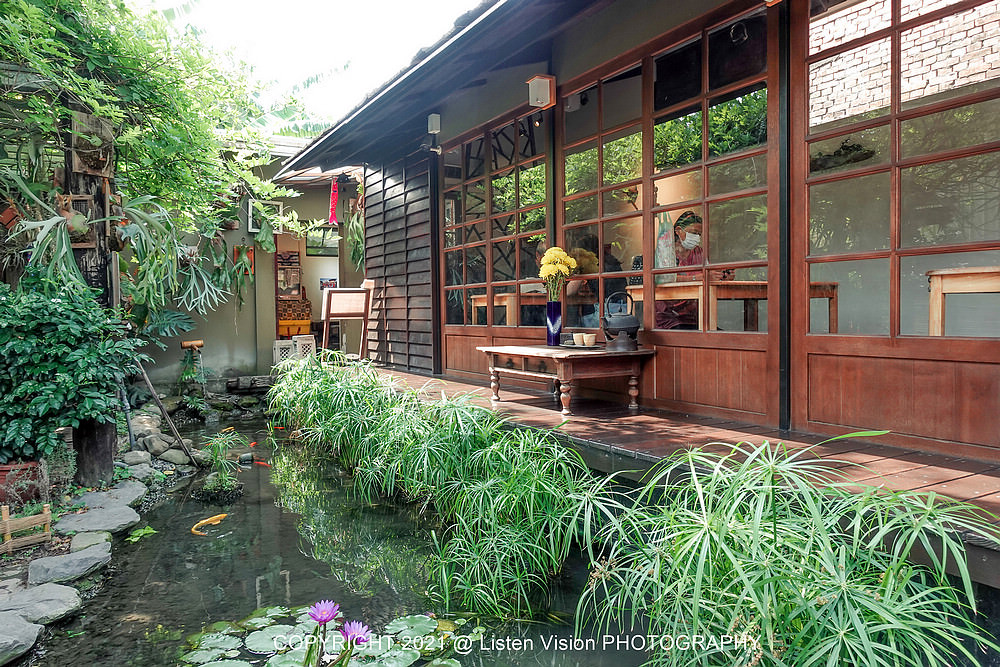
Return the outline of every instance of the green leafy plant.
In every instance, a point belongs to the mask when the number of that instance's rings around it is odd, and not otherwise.
[[[94,291],[75,283],[59,284],[28,274],[16,290],[0,283],[0,368],[0,414],[4,423],[0,430],[0,462],[37,460],[54,451],[62,443],[56,428],[63,426],[77,427],[85,420],[113,424],[120,405],[116,392],[123,379],[142,357],[137,351],[140,341],[124,338],[124,327],[115,314],[100,307],[94,299]]]
[[[979,665],[972,647],[977,643],[997,649],[995,642],[974,621],[975,601],[961,533],[997,540],[997,533],[970,506],[954,503],[930,493],[890,492],[874,487],[859,490],[846,476],[817,458],[808,448],[791,452],[766,442],[758,446],[740,445],[726,455],[702,450],[680,451],[654,469],[634,495],[634,505],[596,537],[604,549],[578,606],[578,627],[593,621],[599,630],[640,628],[651,636],[737,638],[728,644],[704,642],[685,651],[655,650],[648,665],[713,665],[752,664],[797,667],[816,665],[914,666],[951,665],[956,654]],[[917,565],[914,556],[922,549],[929,555],[928,565]],[[946,571],[952,567],[958,574],[953,584]]]
[[[208,438],[204,444],[204,451],[208,452],[210,462],[215,474],[205,485],[206,491],[228,491],[236,488],[238,484],[236,474],[239,469],[239,464],[228,457],[231,448],[246,447],[250,441],[243,435],[231,427],[229,427]]]
[[[124,539],[128,542],[133,544],[150,535],[157,534],[158,531],[149,526],[145,526],[145,527],[132,530],[129,535]]]

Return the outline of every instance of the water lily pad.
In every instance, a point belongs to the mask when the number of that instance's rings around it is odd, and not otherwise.
[[[438,658],[429,663],[424,667],[461,667],[461,663],[455,659],[449,658]]]
[[[253,632],[247,636],[244,643],[248,651],[259,654],[272,654],[283,649],[288,647],[287,642],[288,636],[294,632],[294,628],[289,625],[278,624]]]
[[[245,619],[246,620],[240,622],[240,625],[247,630],[259,630],[274,624],[276,619],[266,616],[258,616]]]
[[[305,620],[299,621],[295,627],[295,632],[300,634],[307,635],[312,634],[318,626],[318,623],[314,620],[307,617]]]
[[[218,633],[203,634],[198,643],[198,649],[219,649],[225,651],[241,647],[241,641],[239,638],[224,634]]]
[[[443,632],[455,632],[460,625],[454,621],[449,620],[445,619],[439,619],[437,622],[437,629]]]
[[[204,664],[204,667],[253,667],[251,663],[239,660],[222,660]]]
[[[265,663],[265,667],[301,667],[305,659],[307,650],[304,648],[300,648],[273,656]]]
[[[389,635],[384,635],[372,634],[370,640],[359,647],[354,654],[356,657],[379,657],[392,649],[395,642],[393,637]]]
[[[225,651],[217,648],[211,649],[201,649],[193,651],[181,656],[181,660],[187,663],[198,665],[216,660],[225,655]]]
[[[397,618],[392,621],[387,625],[385,630],[387,634],[397,635],[402,639],[410,639],[423,636],[433,631],[437,628],[437,621],[425,615],[418,614]]]
[[[408,667],[420,659],[420,652],[414,649],[396,647],[385,653],[369,665],[381,667]]]
[[[212,633],[233,634],[240,633],[244,630],[230,621],[219,621],[207,626],[203,629],[207,633]]]

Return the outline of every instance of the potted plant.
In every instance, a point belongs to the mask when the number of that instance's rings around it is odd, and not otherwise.
[[[120,407],[116,393],[125,375],[130,374],[139,355],[136,349],[141,343],[123,336],[124,328],[119,318],[95,302],[96,291],[72,280],[57,284],[29,270],[16,289],[0,283],[0,465],[31,467],[61,444],[57,428],[68,426],[77,429],[74,445],[78,453],[76,481],[87,487],[112,478],[116,415]]]

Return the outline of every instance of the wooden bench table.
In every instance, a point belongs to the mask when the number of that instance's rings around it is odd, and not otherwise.
[[[487,354],[492,392],[491,400],[495,402],[499,401],[500,374],[551,381],[558,390],[553,392],[562,403],[562,415],[570,415],[571,394],[575,382],[582,379],[615,376],[628,376],[629,409],[638,410],[639,380],[643,360],[655,354],[654,349],[640,349],[633,351],[606,351],[603,347],[593,348],[554,347],[545,345],[512,345],[508,346],[488,346],[475,348]]]

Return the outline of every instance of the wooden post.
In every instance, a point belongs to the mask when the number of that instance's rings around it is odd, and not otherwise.
[[[94,420],[84,420],[74,432],[74,448],[77,453],[77,467],[75,481],[82,486],[87,487],[96,486],[103,482],[111,482],[114,474],[114,455],[117,448],[116,423],[99,423]]]
[[[0,509],[0,521],[3,525],[3,542],[6,543],[10,542],[12,538],[10,528],[10,517],[9,506],[3,505]]]

